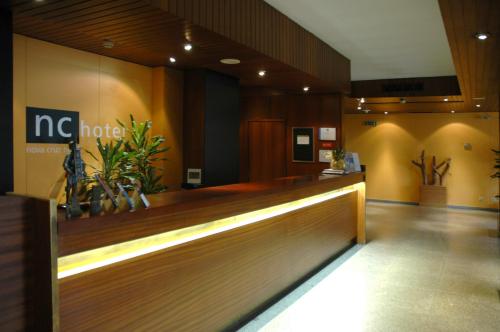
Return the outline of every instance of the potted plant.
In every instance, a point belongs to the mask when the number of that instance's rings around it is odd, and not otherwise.
[[[341,148],[335,148],[332,152],[332,160],[330,164],[330,168],[337,170],[344,170],[345,168],[345,151]]]

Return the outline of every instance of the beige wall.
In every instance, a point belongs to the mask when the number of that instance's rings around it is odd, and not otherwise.
[[[56,45],[14,34],[14,189],[16,193],[47,197],[54,184],[64,174],[62,163],[65,155],[64,151],[56,152],[53,148],[65,148],[65,145],[43,144],[26,144],[26,106],[74,111],[80,112],[80,118],[91,128],[108,124],[112,127],[117,126],[116,118],[128,123],[129,114],[133,114],[137,120],[153,119],[153,69],[151,68]],[[80,137],[81,147],[95,151],[95,136],[91,133],[90,137]],[[175,163],[182,159],[181,150],[175,148],[174,153],[169,152],[168,158]],[[155,128],[155,134],[165,134],[163,127]],[[170,181],[180,182],[181,180],[170,177]],[[92,161],[84,154],[85,161]],[[181,105],[177,112],[183,112]],[[164,119],[161,126],[169,121]],[[93,171],[87,166],[88,173]]]
[[[418,202],[421,177],[418,168],[410,163],[412,159],[417,159],[422,149],[426,151],[428,166],[432,155],[436,155],[438,162],[448,157],[452,158],[450,173],[445,181],[448,188],[448,205],[488,208],[496,208],[499,204],[492,198],[498,191],[498,180],[491,179],[489,175],[493,173],[494,155],[490,150],[498,147],[499,138],[498,113],[489,113],[489,119],[481,119],[479,113],[464,113],[460,114],[411,114],[387,115],[344,115],[345,148],[349,151],[359,152],[361,163],[367,165],[367,197],[373,199],[413,202]],[[377,120],[377,126],[371,127],[361,124],[367,120]],[[464,143],[469,143],[473,146],[471,151],[464,150]]]

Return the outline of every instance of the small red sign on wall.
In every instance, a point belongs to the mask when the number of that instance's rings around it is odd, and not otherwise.
[[[333,148],[333,142],[321,142],[321,148]]]

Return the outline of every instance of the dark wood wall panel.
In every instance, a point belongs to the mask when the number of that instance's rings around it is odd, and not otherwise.
[[[496,0],[439,0],[441,12],[457,75],[465,105],[466,111],[499,111],[500,72],[499,62],[500,56],[500,43],[499,39],[500,31],[500,2]],[[479,32],[486,32],[490,34],[489,38],[483,41],[477,40],[474,35]],[[477,109],[476,104],[482,105]]]
[[[58,329],[57,305],[57,292],[55,264],[56,257],[55,248],[55,218],[51,218],[51,202],[29,198],[13,196],[0,196],[0,250],[0,311],[0,331],[50,331]]]
[[[328,163],[318,163],[318,155],[320,147],[318,128],[323,127],[335,127],[337,131],[337,139],[334,143],[334,147],[342,146],[342,114],[341,109],[342,97],[338,95],[327,94],[309,95],[297,95],[283,94],[272,92],[267,94],[259,91],[248,90],[242,93],[240,135],[240,181],[249,181],[249,143],[248,122],[253,120],[272,119],[282,120],[286,122],[286,167],[288,176],[295,175],[316,174],[329,167]],[[315,149],[315,163],[304,163],[292,162],[292,127],[315,127],[315,135],[314,139]]]
[[[324,262],[351,242],[356,237],[357,193],[350,193],[332,200],[257,223],[187,243],[173,248],[60,280],[61,327],[62,331],[117,331],[132,330],[155,331],[219,331],[233,328],[268,301]]]

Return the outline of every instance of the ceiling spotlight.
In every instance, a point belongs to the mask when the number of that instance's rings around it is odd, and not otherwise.
[[[185,44],[184,45],[184,50],[189,51],[191,51],[193,46],[191,45],[193,44],[187,43]]]
[[[443,101],[447,102],[448,100],[448,98],[444,98]]]
[[[479,104],[474,105],[478,108],[480,108],[482,106]]]
[[[306,92],[310,91],[309,90],[309,88],[310,87],[307,86],[303,87],[303,91]]]
[[[240,63],[241,61],[239,59],[233,58],[223,58],[225,59],[221,59],[220,62],[224,64],[231,65],[235,65]]]
[[[489,36],[489,34],[487,33],[476,33],[475,37],[480,40],[486,40]]]
[[[363,108],[360,106],[358,106],[357,109],[360,110]]]
[[[175,63],[176,61],[176,59],[174,57],[170,57],[169,59],[170,63]]]
[[[114,42],[108,39],[104,39],[106,40],[103,40],[102,45],[104,48],[108,49],[112,49],[114,46]]]
[[[451,110],[451,113],[455,113],[455,110]]]
[[[365,99],[363,98],[361,98],[360,101],[360,103],[365,103]]]
[[[264,77],[266,75],[266,71],[264,70],[260,70],[258,73],[258,74],[260,77]]]
[[[390,114],[386,111],[383,113],[386,115]]]

